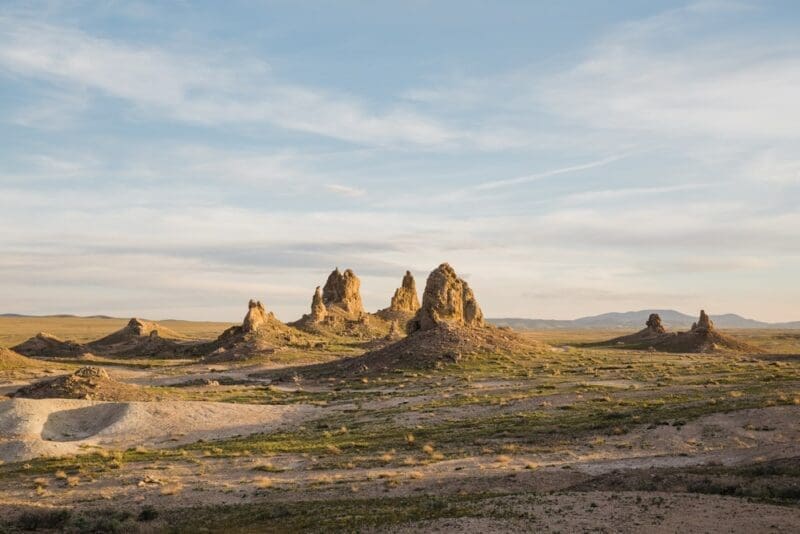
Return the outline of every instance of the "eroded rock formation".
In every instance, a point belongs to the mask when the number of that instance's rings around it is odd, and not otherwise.
[[[310,317],[312,322],[318,323],[324,320],[327,314],[327,309],[325,305],[320,287],[317,286],[312,300]]]
[[[257,330],[268,323],[269,319],[264,307],[260,301],[250,299],[248,306],[248,311],[243,321],[242,327],[243,333],[253,332]]]
[[[342,274],[337,267],[329,276],[323,288],[322,297],[323,302],[327,309],[334,308],[340,308],[348,314],[352,316],[358,316],[364,313],[363,305],[360,294],[360,281],[351,269],[347,269]]]
[[[406,271],[402,281],[401,287],[397,288],[391,300],[389,311],[415,313],[420,307],[419,301],[416,288],[415,280],[410,271]]]
[[[699,320],[692,325],[692,331],[710,331],[714,330],[714,326],[713,322],[703,309],[700,312]]]
[[[646,323],[646,328],[654,333],[662,334],[666,332],[660,317],[658,313],[652,313],[649,317]]]
[[[418,331],[431,329],[441,324],[446,324],[459,326],[478,327],[484,326],[483,314],[475,298],[473,291],[463,279],[459,278],[452,267],[448,263],[444,263],[429,274],[423,296],[422,305],[414,317],[408,324],[408,332],[412,333]]]

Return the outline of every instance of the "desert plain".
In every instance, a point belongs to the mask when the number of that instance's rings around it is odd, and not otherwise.
[[[268,295],[248,303],[242,324],[62,316],[0,318],[0,471],[0,531],[138,532],[800,532],[800,329],[719,329],[704,311],[690,330],[672,331],[653,313],[639,332],[611,329],[514,330],[490,324],[483,316],[476,295],[448,264],[433,269],[419,298],[414,278],[407,272],[385,309],[372,313],[363,310],[356,273],[336,270],[313,292],[308,315],[288,324],[270,314]]]

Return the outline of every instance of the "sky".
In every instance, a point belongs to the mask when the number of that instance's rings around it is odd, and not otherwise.
[[[767,321],[800,320],[800,4],[794,0],[669,2],[665,1],[272,1],[180,2],[3,0],[0,4],[0,311],[30,314],[69,313],[237,321],[252,296],[287,322],[308,311],[313,291],[334,267],[352,268],[361,279],[363,300],[370,311],[385,307],[407,268],[415,274],[420,292],[428,272],[446,260],[470,283],[487,317],[570,318],[606,312],[658,308],[740,314]]]

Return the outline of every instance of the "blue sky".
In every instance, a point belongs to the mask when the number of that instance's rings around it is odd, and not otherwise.
[[[250,297],[260,298],[285,321],[306,312],[314,289],[334,266],[353,268],[361,277],[365,304],[373,309],[385,306],[407,267],[417,275],[420,287],[430,269],[447,260],[470,281],[487,315],[559,318],[651,307],[734,312],[766,320],[800,320],[800,97],[800,5],[793,1],[605,2],[163,2],[2,2],[0,10],[0,311],[237,320]]]

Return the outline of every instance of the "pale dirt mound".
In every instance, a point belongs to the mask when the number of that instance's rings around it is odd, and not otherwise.
[[[60,399],[32,399],[14,398],[0,403],[0,461],[21,461],[42,456],[57,456],[86,452],[85,446],[96,446],[112,449],[125,449],[136,446],[174,447],[191,443],[262,432],[269,432],[297,424],[322,415],[322,408],[306,405],[249,405],[225,403],[178,401],[108,403],[84,400]]]
[[[151,394],[139,386],[119,382],[111,378],[104,369],[96,367],[83,367],[71,375],[62,376],[32,384],[16,391],[13,396],[17,397],[37,399],[54,398],[80,399],[110,401],[148,400],[154,398]]]
[[[352,373],[368,373],[399,369],[429,369],[471,358],[495,354],[518,355],[538,354],[549,350],[546,345],[526,339],[511,331],[492,327],[477,328],[451,325],[444,323],[430,329],[416,332],[400,340],[356,358],[349,359],[340,363],[344,371]]]
[[[42,363],[38,361],[21,355],[9,349],[0,347],[0,371],[21,370],[41,367]]]
[[[82,345],[72,341],[62,340],[55,336],[44,332],[40,332],[35,336],[12,348],[16,352],[24,356],[33,357],[62,357],[79,356],[88,350]]]

